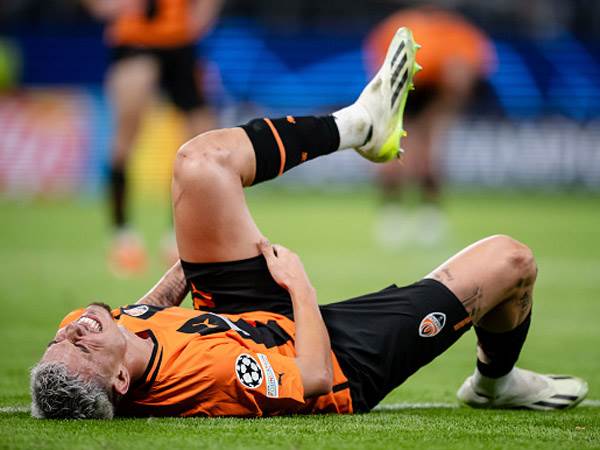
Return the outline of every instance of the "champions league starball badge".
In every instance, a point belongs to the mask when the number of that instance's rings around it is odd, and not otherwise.
[[[235,369],[237,377],[241,384],[246,387],[252,389],[258,388],[262,384],[263,378],[262,370],[259,363],[251,356],[247,354],[241,354],[237,359],[235,365]]]

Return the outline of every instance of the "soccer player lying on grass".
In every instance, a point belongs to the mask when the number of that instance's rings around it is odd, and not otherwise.
[[[302,413],[347,413],[368,411],[411,375],[449,348],[473,324],[478,338],[477,368],[457,392],[460,400],[472,406],[486,408],[526,408],[548,410],[573,407],[588,393],[585,381],[574,377],[542,375],[515,367],[530,324],[532,292],[537,270],[530,249],[507,236],[494,236],[472,244],[414,284],[402,288],[395,286],[343,302],[318,306],[316,294],[298,256],[282,246],[269,244],[253,222],[245,202],[243,188],[275,177],[305,161],[347,147],[376,162],[397,158],[402,127],[402,113],[415,70],[416,46],[408,29],[400,29],[392,42],[383,66],[355,103],[327,117],[294,117],[254,120],[243,127],[210,132],[197,137],[180,148],[175,164],[172,195],[177,242],[181,259],[148,294],[135,304],[114,310],[97,303],[69,314],[31,374],[32,414],[41,418],[109,418],[115,415],[152,416],[265,416]],[[178,307],[190,289],[195,309]]]

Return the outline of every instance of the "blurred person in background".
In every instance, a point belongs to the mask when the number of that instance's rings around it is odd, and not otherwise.
[[[111,49],[111,61],[106,80],[106,88],[111,104],[115,126],[113,134],[109,172],[109,198],[114,236],[109,255],[109,265],[116,274],[125,276],[137,274],[145,269],[147,257],[142,239],[129,225],[127,197],[128,191],[127,169],[144,114],[156,89],[162,87],[173,104],[183,113],[185,120],[185,130],[188,138],[214,128],[215,122],[212,112],[206,103],[200,88],[198,68],[196,58],[196,42],[213,24],[222,6],[222,0],[83,0],[94,16],[107,23],[105,38],[107,44]],[[163,240],[164,257],[170,263],[178,258],[173,236],[170,232]]]
[[[378,24],[367,37],[365,49],[370,72],[379,67],[395,31],[400,26],[405,26],[413,30],[415,38],[422,46],[419,56],[419,62],[423,69],[415,78],[415,91],[407,104],[405,128],[409,134],[404,142],[406,157],[401,164],[395,161],[382,166],[377,173],[377,183],[382,195],[382,205],[375,230],[375,236],[379,243],[388,248],[400,247],[410,243],[429,246],[434,245],[444,238],[447,226],[440,207],[442,178],[438,148],[440,140],[463,109],[477,84],[490,73],[495,61],[495,53],[490,41],[483,32],[456,13],[428,7],[422,7],[399,11]],[[405,188],[411,181],[419,191],[418,206],[411,209],[407,206]],[[391,230],[401,231],[394,234]]]

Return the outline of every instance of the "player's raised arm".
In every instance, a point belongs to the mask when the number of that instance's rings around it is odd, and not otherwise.
[[[318,307],[316,292],[311,283],[298,256],[286,248],[279,245],[272,245],[264,241],[259,244],[259,249],[265,257],[271,274],[276,282],[288,291],[292,300],[296,333],[295,345],[296,353],[296,361],[301,373],[305,398],[324,394],[331,391],[333,382],[333,372],[330,339]]]
[[[180,261],[177,261],[165,274],[150,291],[136,302],[138,304],[144,304],[156,306],[179,306],[187,294],[188,290],[184,273]]]

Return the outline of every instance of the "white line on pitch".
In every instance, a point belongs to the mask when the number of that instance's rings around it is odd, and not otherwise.
[[[410,409],[430,409],[428,408],[445,409],[458,408],[460,404],[454,403],[445,403],[426,402],[422,403],[402,403],[380,404],[373,409],[379,411],[384,411]]]
[[[16,405],[18,406],[12,406],[0,407],[0,413],[19,413],[28,412],[30,411],[30,407],[29,405],[25,406],[21,405]]]
[[[412,409],[453,409],[461,406],[457,403],[446,403],[424,402],[422,403],[399,403],[381,404],[374,408],[375,410],[382,411],[388,411]],[[589,400],[584,400],[580,406],[587,407],[600,407],[600,400],[591,399]]]

